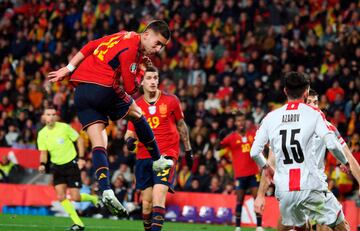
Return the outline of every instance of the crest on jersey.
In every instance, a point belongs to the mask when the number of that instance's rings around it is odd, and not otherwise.
[[[244,136],[243,138],[242,136],[242,141],[243,143],[247,143],[248,140],[246,136]]]
[[[167,105],[163,103],[164,104],[162,104],[159,106],[160,114],[166,114],[167,112]]]
[[[130,72],[134,74],[136,73],[137,68],[137,64],[136,63],[132,63],[130,66]]]
[[[154,115],[156,112],[156,106],[152,105],[148,107],[148,110],[151,115]]]

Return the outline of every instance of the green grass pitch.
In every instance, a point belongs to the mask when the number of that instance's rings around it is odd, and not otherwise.
[[[71,222],[70,218],[63,218],[51,216],[40,216],[8,215],[0,214],[0,231],[24,231],[22,230],[30,231],[62,231],[68,229],[72,223]],[[118,230],[121,231],[142,231],[143,229],[141,221],[117,220],[101,219],[81,218],[85,224],[86,231]],[[230,231],[234,231],[234,227],[221,225],[194,224],[190,224],[170,222],[166,222],[162,231]],[[256,230],[254,228],[242,228],[242,231]],[[269,231],[274,229],[265,229]]]

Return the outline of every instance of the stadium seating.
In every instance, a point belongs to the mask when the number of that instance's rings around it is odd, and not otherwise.
[[[215,215],[215,213],[214,208],[206,206],[201,206],[199,210],[199,214],[197,220],[198,222],[205,223],[214,223]]]

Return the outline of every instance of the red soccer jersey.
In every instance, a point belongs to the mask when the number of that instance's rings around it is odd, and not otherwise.
[[[82,48],[81,51],[85,58],[72,75],[70,79],[72,81],[93,83],[107,87],[114,87],[117,91],[121,80],[126,93],[131,94],[136,93],[138,83],[143,74],[140,70],[138,66],[142,59],[142,56],[139,51],[140,41],[140,35],[134,32],[123,31],[95,40],[91,41]]]
[[[251,158],[250,154],[250,150],[254,139],[254,135],[249,133],[242,137],[238,132],[233,132],[227,136],[221,141],[221,146],[229,148],[232,154],[232,158],[234,173],[235,178],[248,176],[257,174],[260,171],[255,161]]]
[[[153,104],[148,103],[143,96],[137,99],[136,103],[141,109],[143,114],[147,120],[154,133],[155,137],[161,153],[162,154],[173,157],[178,160],[179,150],[180,150],[179,143],[180,137],[177,128],[176,122],[184,118],[178,98],[174,95],[161,92],[161,93],[157,101]],[[137,146],[137,159],[151,158],[149,153],[140,141]],[[134,125],[129,121],[128,126],[129,131],[135,131]]]

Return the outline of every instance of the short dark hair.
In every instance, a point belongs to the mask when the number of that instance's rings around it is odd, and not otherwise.
[[[285,74],[284,81],[284,85],[287,92],[288,97],[292,99],[297,99],[301,97],[304,93],[304,92],[310,85],[310,80],[307,74],[296,72],[287,72],[289,73]]]
[[[318,96],[320,95],[315,91],[316,90],[311,89],[309,91],[309,96],[315,96],[313,97]]]
[[[47,110],[53,110],[57,111],[57,110],[54,104],[53,103],[49,103],[45,106],[44,107],[44,111]]]
[[[154,72],[159,73],[158,68],[156,68],[156,67],[152,65],[153,66],[148,66],[145,71],[146,72]]]
[[[236,111],[235,118],[238,117],[242,117],[246,115],[242,112],[240,111],[238,111],[237,113]]]
[[[150,29],[154,31],[155,32],[159,33],[167,40],[169,40],[171,35],[171,33],[168,25],[165,21],[161,20],[153,20],[155,21],[151,21],[146,27],[144,31],[144,32]]]

